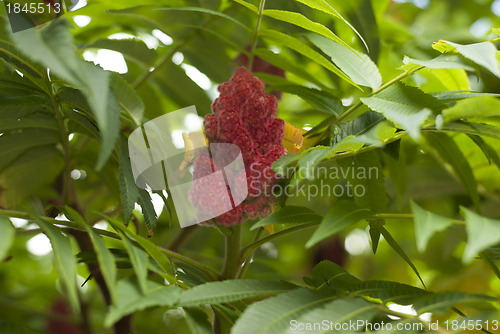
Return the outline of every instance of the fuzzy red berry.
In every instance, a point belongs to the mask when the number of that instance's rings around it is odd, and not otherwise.
[[[275,118],[278,107],[276,97],[265,93],[265,85],[263,81],[255,76],[245,68],[241,67],[236,69],[231,79],[218,87],[220,95],[212,105],[213,113],[205,116],[204,123],[204,129],[206,136],[210,143],[228,143],[236,145],[240,150],[243,158],[244,166],[237,172],[226,171],[226,181],[235,186],[228,187],[220,181],[208,180],[210,177],[196,183],[190,191],[189,199],[197,209],[207,212],[217,212],[220,208],[220,201],[227,199],[227,193],[235,199],[242,199],[242,194],[248,193],[244,202],[216,218],[217,222],[228,226],[241,223],[243,219],[251,219],[268,215],[271,211],[271,206],[276,201],[268,191],[276,183],[275,175],[271,168],[271,164],[280,157],[286,154],[286,150],[281,144],[284,133],[284,124],[283,120]],[[197,159],[194,166],[194,178],[207,175],[209,168],[222,169],[233,161],[237,157],[224,151],[219,152],[215,148],[211,157],[200,155]],[[246,178],[247,189],[240,189],[237,185],[246,182],[239,182]]]

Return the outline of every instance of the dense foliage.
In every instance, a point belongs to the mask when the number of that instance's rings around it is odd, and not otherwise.
[[[90,0],[85,4],[40,27],[12,33],[4,5],[0,11],[0,333],[293,333],[308,332],[445,333],[500,333],[500,257],[500,79],[499,24],[499,1],[481,0],[392,1],[388,0],[150,0],[130,1]],[[265,187],[278,190],[207,224],[181,229],[170,192],[139,189],[134,182],[126,138],[145,123],[167,113],[194,104],[204,120],[206,138],[213,142],[231,142],[239,145],[247,161],[261,161],[264,167],[272,166],[272,179]],[[302,327],[327,320],[333,326],[309,332]],[[52,251],[44,254],[34,242],[49,240]],[[105,54],[113,55],[115,72],[105,64]],[[360,321],[363,326],[345,329],[334,326]],[[244,94],[246,109],[237,103]],[[238,66],[249,67],[262,82],[246,70]],[[257,112],[267,115],[256,123]]]

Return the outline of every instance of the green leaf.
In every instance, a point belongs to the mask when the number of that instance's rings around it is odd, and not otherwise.
[[[318,34],[324,36],[330,40],[335,41],[348,48],[352,50],[352,48],[348,45],[336,35],[329,29],[323,25],[316,22],[310,20],[302,14],[293,12],[280,10],[266,9],[263,14],[272,18],[295,25],[310,31]]]
[[[6,257],[10,248],[13,243],[15,234],[15,229],[11,222],[5,216],[0,216],[0,262],[4,260]]]
[[[86,230],[90,237],[94,246],[96,252],[100,270],[110,293],[111,299],[115,305],[117,302],[116,282],[117,276],[117,270],[115,258],[111,252],[107,247],[101,236],[91,227],[87,223],[81,215],[69,206],[65,206],[64,210],[66,211],[68,217],[79,225],[81,228]]]
[[[487,96],[496,97],[500,97],[500,94],[485,93],[481,93],[470,91],[442,91],[444,92],[440,92],[430,93],[430,94],[440,100],[446,102],[453,102],[457,100],[460,100],[474,97]]]
[[[430,212],[423,209],[414,202],[412,201],[410,202],[412,211],[415,216],[414,220],[415,222],[415,235],[417,244],[417,248],[420,252],[424,252],[429,241],[432,236],[436,233],[444,230],[448,227],[452,225],[452,221],[447,218]]]
[[[143,294],[146,294],[148,289],[147,286],[148,262],[148,254],[134,245],[121,230],[117,231],[121,238],[129,255],[130,259],[138,280],[139,285]]]
[[[106,99],[107,107],[103,110],[100,103],[99,106],[91,100],[89,102],[91,105],[98,123],[102,141],[101,147],[96,165],[96,169],[98,170],[102,169],[113,151],[115,143],[119,136],[120,124],[120,112],[121,110],[120,105],[115,93],[110,90]],[[100,71],[94,71],[96,77],[98,79]],[[97,86],[95,86],[95,90],[102,89]],[[105,76],[100,76],[103,81]],[[89,67],[89,69],[95,67]]]
[[[358,31],[344,18],[343,18],[341,14],[325,0],[295,0],[314,9],[316,9],[333,16],[340,19],[355,32],[362,42],[367,50],[369,49],[365,41]]]
[[[494,44],[490,42],[474,43],[475,44],[463,45],[442,40],[433,44],[433,48],[443,53],[457,52],[466,58],[481,66],[482,66],[488,70],[496,76],[500,78],[500,69],[496,55],[497,54],[497,50]]]
[[[228,280],[220,282],[210,282],[196,286],[182,293],[178,305],[181,306],[196,306],[204,304],[217,304],[228,303],[262,295],[275,295],[297,287],[291,284],[270,281],[252,280],[246,280]]]
[[[15,162],[0,173],[0,187],[2,190],[0,193],[0,201],[3,206],[12,208],[20,206],[24,201],[37,195],[43,193],[47,194],[53,191],[53,183],[60,174],[64,167],[64,160],[60,151],[54,145],[46,146],[40,146],[29,149],[22,154]]]
[[[306,243],[306,248],[309,248],[321,241],[364,219],[371,217],[373,214],[370,210],[358,207],[355,203],[351,201],[342,200],[336,202],[329,210],[316,230]]]
[[[299,206],[289,206],[283,208],[276,212],[264,218],[255,224],[251,228],[252,230],[260,227],[268,225],[283,224],[301,224],[311,222],[317,222],[321,221],[322,217],[318,214],[312,210],[308,208]]]
[[[411,260],[406,254],[389,232],[383,227],[381,223],[377,221],[373,221],[372,227],[377,229],[380,232],[387,242],[400,257],[410,266],[417,276],[424,287],[425,287],[425,284],[422,279],[417,269]]]
[[[484,250],[499,243],[500,243],[500,220],[491,219],[483,217],[461,206],[461,213],[465,219],[467,234],[467,244],[463,256],[463,262],[468,263],[472,261],[474,257]]]
[[[405,64],[414,64],[424,66],[430,69],[462,69],[468,71],[474,71],[474,68],[466,64],[459,56],[455,55],[448,55],[444,54],[437,57],[433,59],[425,61],[426,60],[419,60],[407,57],[407,56],[404,57],[403,62]]]
[[[254,13],[258,13],[259,11],[257,7],[245,1],[241,0],[234,0],[234,1],[247,8],[254,12]]]
[[[377,124],[372,128],[365,133],[352,138],[352,141],[361,143],[365,145],[372,145],[378,147],[385,147],[386,141],[393,137],[397,130],[391,123],[387,121],[382,122]]]
[[[182,308],[184,309],[186,321],[190,330],[192,334],[213,334],[212,326],[210,322],[206,313],[199,308],[189,307]]]
[[[72,308],[75,314],[78,314],[80,307],[77,284],[77,266],[70,240],[68,237],[61,233],[59,229],[53,225],[41,219],[37,219],[36,222],[44,232],[50,240],[53,250],[57,270]]]
[[[494,97],[488,96],[481,96],[477,97],[471,97],[462,101],[457,102],[453,107],[443,110],[444,122],[447,123],[453,120],[462,118],[479,117],[483,117],[500,116],[500,101]]]
[[[174,306],[177,302],[182,289],[174,285],[168,286],[163,286],[157,283],[149,282],[148,291],[146,295],[141,294],[141,290],[133,280],[126,279],[118,281],[116,288],[118,296],[118,303],[112,306],[106,316],[105,322],[104,323],[106,327],[109,327],[126,315],[142,310],[153,307],[159,307],[164,306],[169,307]]]
[[[371,322],[377,313],[379,313],[379,308],[377,304],[370,303],[362,298],[346,298],[331,301],[313,309],[304,314],[297,319],[293,319],[288,328],[284,333],[288,334],[299,333],[324,333],[341,332],[334,329],[336,324],[345,324],[356,323],[359,321]],[[320,329],[308,330],[301,330],[298,324],[307,324],[313,324],[317,323],[322,325]],[[343,328],[342,333],[352,333]],[[327,319],[328,326],[325,326],[325,319]]]
[[[132,212],[135,208],[135,204],[139,199],[139,191],[135,183],[132,171],[128,148],[128,143],[126,138],[122,136],[120,139],[120,154],[119,175],[119,179],[120,195],[122,204],[123,216],[125,222],[129,222],[131,217]]]
[[[348,48],[338,43],[336,43],[321,36],[310,34],[308,36],[309,40],[331,58],[336,65],[345,73],[350,77],[352,81],[361,86],[370,87],[374,91],[380,87],[382,83],[382,78],[378,69],[374,62],[370,58],[369,56],[363,53],[356,53]]]
[[[481,150],[487,159],[489,164],[494,163],[499,167],[500,167],[500,158],[496,150],[481,137],[476,135],[470,135],[471,134],[468,135]]]
[[[154,208],[150,194],[144,189],[138,189],[139,195],[139,202],[145,222],[149,231],[153,231],[156,227],[157,220],[157,216]]]
[[[338,116],[343,113],[344,109],[340,100],[331,94],[326,91],[322,91],[317,89],[296,85],[280,85],[276,86],[271,86],[271,88],[287,93],[293,94],[298,96],[308,103],[314,108],[321,111]]]
[[[134,89],[128,84],[126,80],[122,78],[119,74],[113,73],[111,76],[110,85],[116,95],[117,99],[121,106],[133,120],[138,127],[141,124],[144,114],[145,107],[143,102]]]
[[[28,29],[15,34],[13,38],[19,49],[24,51],[33,60],[51,69],[51,77],[57,76],[79,88],[85,95],[99,126],[102,139],[102,143],[98,158],[97,165],[98,170],[103,167],[113,150],[115,141],[118,137],[120,122],[120,107],[116,98],[109,86],[109,73],[101,68],[84,61],[77,57],[74,49],[72,36],[68,29],[66,21],[62,19],[51,22],[42,29]],[[26,50],[36,50],[34,53]]]
[[[420,128],[430,114],[429,110],[437,112],[447,107],[444,104],[434,97],[423,92],[417,88],[408,86],[402,83],[398,83],[370,97],[361,98],[361,101],[373,110],[381,113],[397,126],[408,131],[417,142],[420,137]]]
[[[462,152],[454,140],[444,133],[432,133],[430,132],[425,134],[425,138],[427,139],[429,144],[439,155],[444,161],[450,165],[457,176],[468,192],[476,208],[479,208],[479,201],[480,201],[475,178],[470,165]]]
[[[374,254],[376,254],[376,253],[380,239],[381,234],[379,230],[377,228],[373,228],[372,226],[372,222],[370,222],[369,225],[369,231],[371,243],[371,247]]]
[[[171,274],[173,273],[173,269],[169,259],[155,244],[148,240],[134,233],[130,230],[125,227],[122,223],[113,219],[109,217],[104,217],[116,231],[120,231],[127,235],[137,242],[151,257],[159,266],[169,278],[174,282],[175,280]]]
[[[55,131],[38,128],[32,129],[24,129],[16,131],[10,134],[4,133],[0,138],[0,172],[11,165],[13,163],[30,148],[35,148],[41,146],[53,145],[60,142],[60,135]]]
[[[31,103],[26,105],[8,105],[4,106],[0,105],[0,113],[2,116],[2,122],[0,125],[0,132],[6,133],[12,130],[38,128],[46,130],[58,130],[57,122],[53,114],[48,111],[46,107],[40,106],[35,108]],[[36,104],[38,102],[32,101]],[[31,99],[31,97],[25,97]]]
[[[321,294],[304,288],[300,288],[253,304],[247,308],[236,322],[231,332],[233,334],[250,334],[254,333],[265,334],[270,334],[281,333],[289,328],[291,320],[296,319],[303,314],[319,307],[325,303],[332,300],[334,297],[327,294]]]
[[[338,76],[359,89],[358,85],[353,82],[350,78],[331,63],[320,54],[311,48],[294,37],[290,36],[274,30],[261,30],[259,35],[273,41],[280,45],[285,46],[299,53],[317,63]]]
[[[355,285],[361,283],[362,281],[348,273],[345,269],[330,261],[324,260],[315,266],[311,272],[311,277],[310,284],[314,286],[317,290],[326,289],[330,289],[343,291],[347,291],[350,287]]]
[[[500,134],[497,127],[491,125],[485,124],[473,123],[458,121],[454,121],[444,126],[442,130],[445,131],[453,132],[470,134],[483,136],[490,137],[496,139],[500,139]]]
[[[367,296],[380,299],[384,303],[392,302],[404,305],[408,305],[413,303],[415,299],[429,294],[429,292],[419,288],[405,284],[391,281],[375,280],[370,281],[364,281],[358,284],[353,285],[350,289],[355,295]]]
[[[452,309],[455,305],[464,304],[484,303],[490,301],[499,301],[499,298],[492,297],[483,295],[460,292],[452,291],[454,292],[443,292],[431,294],[420,298],[416,300],[413,306],[418,313],[419,314],[430,312],[437,314],[443,314]]]
[[[255,55],[264,60],[275,66],[280,68],[288,72],[293,73],[302,78],[316,85],[321,88],[327,88],[324,82],[309,72],[302,66],[295,61],[288,58],[280,54],[277,54],[270,50],[262,48],[256,48]],[[303,87],[302,85],[297,87]]]
[[[379,113],[372,111],[368,111],[348,122],[343,122],[339,124],[336,124],[333,130],[332,143],[336,144],[348,137],[353,135],[357,136],[368,131],[369,130],[374,128],[374,127],[385,119],[383,115]]]

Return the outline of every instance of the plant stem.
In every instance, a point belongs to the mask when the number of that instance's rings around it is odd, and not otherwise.
[[[259,10],[258,15],[256,27],[253,38],[250,55],[249,54],[248,68],[251,72],[253,65],[255,56],[255,52],[257,45],[258,37],[261,24],[266,1],[267,0],[260,0]]]
[[[250,254],[247,259],[244,259],[244,263],[238,274],[238,278],[242,278],[244,275],[250,263],[252,258],[255,251],[255,248]],[[260,227],[257,232],[254,239],[254,243],[258,241],[263,233],[264,232],[264,228],[262,227]]]
[[[236,225],[231,228],[232,232],[231,235],[225,237],[225,262],[220,276],[220,280],[232,279],[236,278],[239,271],[242,263],[242,259],[240,255],[241,245],[241,225]]]
[[[69,191],[71,179],[71,152],[69,142],[69,135],[65,124],[63,115],[61,107],[57,100],[56,96],[55,96],[52,84],[50,80],[48,69],[45,72],[44,80],[46,84],[48,93],[54,110],[54,113],[58,122],[64,154],[65,164],[63,174],[62,201],[64,203],[69,203],[68,198],[70,191]]]

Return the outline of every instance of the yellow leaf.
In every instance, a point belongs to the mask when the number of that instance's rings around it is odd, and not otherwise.
[[[193,162],[195,157],[195,149],[202,147],[207,146],[207,141],[205,137],[204,132],[201,130],[196,132],[186,133],[182,132],[183,142],[184,140],[185,149],[184,158],[177,172],[177,177],[183,177],[186,170]]]
[[[262,227],[270,234],[274,234],[275,233],[274,229],[274,225],[266,225]]]
[[[282,145],[286,148],[288,153],[298,153],[303,144],[304,140],[303,135],[303,131],[295,127],[291,124],[287,122],[285,122],[284,138],[283,139]]]

